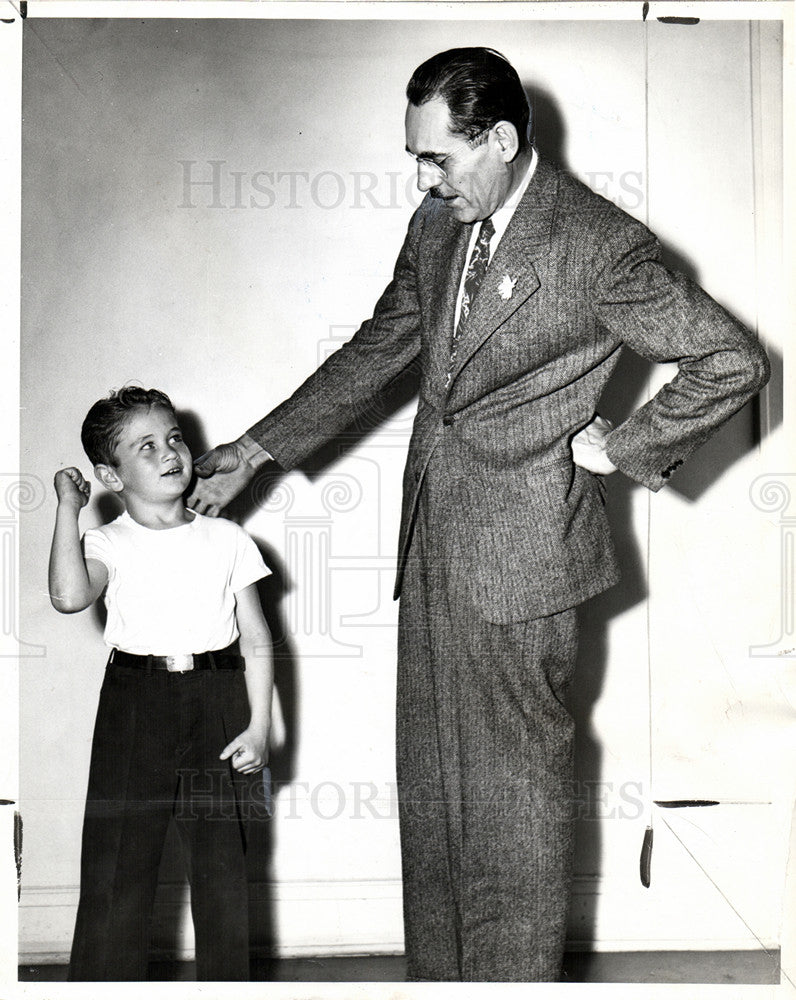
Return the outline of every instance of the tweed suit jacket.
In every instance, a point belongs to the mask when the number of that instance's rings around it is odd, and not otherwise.
[[[455,221],[441,200],[427,197],[414,214],[391,281],[369,320],[286,401],[248,431],[287,470],[349,425],[399,373],[416,360],[420,366],[419,402],[405,470],[396,587],[397,597],[418,498],[431,463],[436,501],[445,506],[445,560],[452,584],[490,622],[505,623],[543,616],[574,606],[617,582],[618,570],[605,514],[602,481],[573,463],[570,441],[593,417],[600,396],[625,344],[650,361],[679,363],[677,376],[609,435],[608,455],[620,470],[655,491],[690,454],[766,383],[768,360],[753,335],[689,279],[662,266],[658,241],[644,226],[542,158],[494,254],[459,343],[451,384],[445,388],[456,299],[472,227]],[[514,285],[506,298],[506,275]]]

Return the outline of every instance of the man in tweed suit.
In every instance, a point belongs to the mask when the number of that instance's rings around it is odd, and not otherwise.
[[[503,57],[488,49],[460,49],[438,54],[416,70],[407,88],[406,147],[417,160],[419,188],[429,194],[414,214],[391,281],[367,323],[287,400],[235,442],[215,449],[198,464],[197,509],[216,514],[271,456],[288,470],[345,427],[406,367],[419,359],[422,384],[405,473],[396,594],[400,594],[397,749],[408,977],[421,980],[538,981],[558,979],[564,949],[572,850],[571,782],[573,723],[562,701],[576,661],[576,606],[615,583],[619,574],[604,512],[603,476],[617,469],[656,491],[701,443],[766,383],[768,360],[751,334],[685,277],[663,268],[656,239],[643,226],[538,156],[528,141],[529,109],[518,75]],[[614,430],[594,412],[624,343],[651,361],[678,361],[679,373],[653,399]]]

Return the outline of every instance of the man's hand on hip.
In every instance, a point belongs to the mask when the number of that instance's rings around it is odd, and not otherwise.
[[[573,458],[575,464],[584,468],[593,473],[600,475],[607,475],[615,471],[617,467],[610,460],[606,451],[607,438],[614,426],[607,420],[596,414],[593,420],[574,436],[571,443]]]
[[[244,488],[251,481],[259,467],[269,461],[271,456],[245,434],[234,442],[219,445],[201,456],[193,463],[197,478],[192,495],[188,498],[188,505],[202,515],[217,516]]]

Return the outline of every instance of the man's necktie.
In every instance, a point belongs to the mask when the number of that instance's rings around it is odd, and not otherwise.
[[[485,275],[489,263],[490,253],[490,241],[495,232],[494,225],[490,217],[481,222],[480,231],[473,248],[468,265],[464,283],[459,319],[452,338],[450,362],[445,384],[445,389],[450,385],[452,378],[452,371],[456,360],[458,345],[478,291]]]

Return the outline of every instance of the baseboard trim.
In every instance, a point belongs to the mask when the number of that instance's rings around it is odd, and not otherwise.
[[[253,930],[252,955],[260,957],[291,958],[325,956],[390,955],[403,954],[401,881],[397,880],[299,880],[253,884],[250,893],[251,923]],[[21,964],[63,964],[68,958],[80,890],[76,885],[59,886],[31,886],[23,888],[19,909],[19,959]],[[153,958],[188,960],[193,958],[193,929],[191,924],[189,887],[183,883],[164,883],[158,887],[153,924]],[[265,929],[258,941],[258,928]],[[362,920],[363,910],[367,913],[367,921]]]
[[[403,947],[400,879],[380,880],[292,880],[252,885],[251,896],[253,937],[252,954],[258,957],[288,958],[402,954]],[[755,937],[746,927],[699,918],[699,932],[709,926],[715,935],[709,939],[691,933],[685,921],[672,924],[682,936],[662,936],[666,921],[656,929],[631,910],[621,893],[597,876],[584,875],[574,878],[572,911],[567,946],[569,951],[614,952],[651,951],[777,951],[780,942],[769,935]],[[20,964],[59,964],[67,962],[79,893],[77,885],[23,888],[19,912],[20,941],[19,956]],[[169,883],[159,885],[153,931],[153,958],[188,960],[193,957],[193,938],[187,884]],[[636,936],[627,934],[631,924]]]

